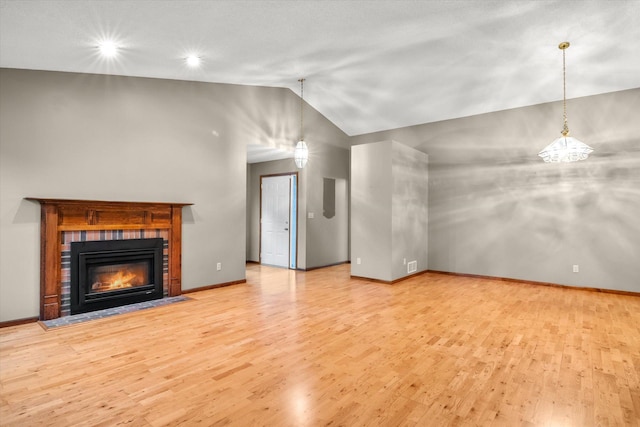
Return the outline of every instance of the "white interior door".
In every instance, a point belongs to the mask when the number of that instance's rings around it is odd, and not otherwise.
[[[289,263],[290,221],[289,215],[290,209],[290,176],[262,177],[261,218],[261,263],[275,266],[288,267]]]

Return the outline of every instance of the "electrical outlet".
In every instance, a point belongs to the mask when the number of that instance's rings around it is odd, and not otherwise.
[[[579,265],[573,265],[573,271],[574,273],[578,273],[579,271]]]
[[[361,259],[362,258],[358,257],[356,259],[356,264],[359,265],[361,264]]]
[[[405,257],[403,260],[403,265],[406,265],[407,263],[407,261]]]
[[[216,267],[218,272],[219,271],[222,269],[222,264],[219,262],[218,262]]]

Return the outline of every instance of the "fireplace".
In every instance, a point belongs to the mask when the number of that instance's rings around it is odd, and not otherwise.
[[[192,203],[110,201],[26,198],[41,203],[41,217],[40,308],[40,320],[50,320],[71,314],[71,283],[70,255],[72,242],[82,242],[163,238],[164,242],[164,250],[162,262],[162,282],[153,276],[154,286],[161,282],[164,289],[159,295],[176,296],[181,294],[181,255],[182,209]],[[128,293],[141,292],[139,288],[135,290],[109,291],[103,296],[116,300]],[[156,275],[159,262],[154,258],[154,264],[149,275]],[[78,292],[75,297],[79,303],[81,298]],[[83,294],[84,303],[88,298]],[[97,303],[87,304],[92,306]]]
[[[70,266],[71,276],[71,314],[77,314],[134,303],[163,298],[163,239],[159,238],[141,239],[71,242]]]

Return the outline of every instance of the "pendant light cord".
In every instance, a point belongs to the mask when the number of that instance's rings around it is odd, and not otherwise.
[[[302,141],[304,140],[303,131],[303,92],[304,78],[300,78],[299,81],[301,86],[300,93],[300,140]]]

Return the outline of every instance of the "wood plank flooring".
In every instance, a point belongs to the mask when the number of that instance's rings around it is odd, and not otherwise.
[[[428,273],[393,285],[350,279],[348,264],[304,273],[249,264],[246,283],[189,294],[191,301],[45,331],[37,323],[0,329],[0,426],[109,426],[125,424],[135,426],[195,425],[212,426],[485,426],[640,426],[640,298],[636,297]]]

